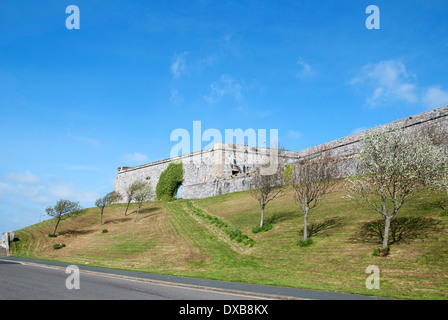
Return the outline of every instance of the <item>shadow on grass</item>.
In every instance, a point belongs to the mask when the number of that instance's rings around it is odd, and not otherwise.
[[[90,234],[96,231],[92,230],[66,230],[64,231],[58,232],[58,235],[61,236],[78,236],[83,235]]]
[[[148,218],[152,217],[161,213],[159,210],[161,208],[157,207],[152,207],[148,208],[145,208],[141,209],[138,215],[137,221],[143,220]],[[132,214],[134,214],[134,219],[137,212],[137,210],[133,211]],[[147,215],[148,213],[153,213],[148,215]]]
[[[115,224],[116,223],[120,223],[129,221],[133,218],[129,217],[125,217],[123,218],[109,219],[104,222],[103,225],[111,223]]]
[[[159,207],[152,207],[148,208],[142,208],[140,211],[139,215],[142,214],[149,213],[159,210]],[[135,210],[130,213],[134,214],[137,214],[137,210]]]
[[[292,219],[295,217],[296,213],[295,211],[289,211],[285,212],[277,213],[274,214],[270,217],[266,219],[265,218],[265,223],[269,224],[273,224],[288,220]]]

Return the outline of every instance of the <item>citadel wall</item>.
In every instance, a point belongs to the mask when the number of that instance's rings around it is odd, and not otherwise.
[[[259,168],[269,159],[270,149],[224,143],[215,143],[212,148],[169,159],[163,160],[140,166],[129,168],[125,167],[119,168],[115,190],[123,194],[128,186],[137,180],[146,180],[155,189],[160,175],[172,161],[182,161],[184,169],[183,198],[190,199],[204,198],[249,189],[251,180],[250,173]],[[281,150],[279,156],[284,164],[296,162],[300,160],[310,160],[318,156],[322,153],[327,154],[337,162],[340,168],[338,176],[344,176],[354,171],[353,157],[359,152],[362,138],[365,132],[355,134],[300,151],[291,151]],[[423,130],[430,127],[437,126],[448,132],[448,105],[413,116],[383,125],[383,127],[392,130],[402,126],[408,130],[412,129]]]
[[[200,151],[131,168],[120,166],[114,190],[124,195],[127,188],[135,181],[147,181],[155,191],[161,173],[168,167],[169,163],[177,161],[182,161],[184,170],[183,197],[190,199],[210,197],[216,195],[249,189],[250,173],[264,165],[270,160],[270,149],[257,147],[237,145],[225,143],[215,143],[212,148]],[[288,151],[284,151],[282,157],[286,162],[291,163],[298,160],[298,152]],[[121,200],[125,202],[126,198]]]

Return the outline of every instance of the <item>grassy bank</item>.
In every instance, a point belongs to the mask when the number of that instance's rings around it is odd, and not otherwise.
[[[124,216],[125,205],[116,205],[106,209],[103,226],[99,222],[99,210],[95,208],[86,209],[82,214],[61,222],[57,238],[48,238],[55,223],[51,220],[17,231],[16,235],[20,240],[14,244],[14,254],[18,256],[63,261],[72,263],[203,278],[353,293],[403,299],[448,299],[448,217],[440,217],[440,209],[437,205],[444,195],[430,192],[423,192],[410,199],[399,212],[399,216],[420,217],[431,217],[442,222],[443,230],[426,238],[391,246],[391,257],[382,258],[371,255],[377,245],[352,241],[352,237],[365,222],[380,219],[378,215],[343,199],[345,192],[341,189],[328,196],[310,215],[310,222],[316,222],[335,217],[341,222],[339,226],[313,238],[314,244],[308,247],[298,247],[299,231],[303,226],[303,221],[290,193],[269,204],[266,211],[266,220],[272,223],[273,228],[267,232],[253,233],[252,228],[258,224],[260,215],[257,203],[247,191],[200,200],[146,203],[136,222],[134,220],[136,206],[131,207],[130,214]],[[377,265],[381,271],[380,290],[366,290],[365,282],[368,275],[364,272],[369,265]],[[237,230],[254,241],[252,246],[231,239],[228,230]],[[66,247],[54,251],[53,244],[65,243]]]

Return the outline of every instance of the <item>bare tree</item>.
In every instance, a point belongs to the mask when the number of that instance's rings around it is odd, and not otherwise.
[[[54,236],[56,233],[57,228],[60,222],[60,221],[64,220],[72,215],[77,213],[81,211],[82,209],[79,203],[80,202],[72,202],[68,200],[58,200],[56,204],[52,207],[47,207],[45,210],[48,215],[53,217],[57,220],[53,233]]]
[[[112,191],[104,196],[104,197],[99,198],[96,200],[95,205],[101,210],[100,219],[100,223],[102,226],[103,222],[103,215],[105,207],[116,202],[117,201],[121,198],[121,195],[118,193],[114,191]]]
[[[264,227],[263,226],[264,220],[264,213],[266,205],[277,197],[279,197],[283,194],[284,186],[282,182],[281,176],[277,173],[269,175],[263,175],[258,171],[254,173],[254,175],[250,187],[250,192],[251,196],[257,200],[261,209],[261,213],[260,228]]]
[[[329,193],[337,182],[334,178],[335,174],[334,170],[335,166],[329,156],[324,156],[321,151],[317,158],[310,160],[303,160],[295,164],[290,183],[292,184],[294,191],[294,198],[296,203],[300,208],[304,215],[304,227],[303,231],[304,241],[308,240],[308,234],[307,230],[308,226],[308,218],[310,211],[318,205],[324,196]]]
[[[417,131],[405,131],[401,127],[393,132],[382,127],[366,132],[362,142],[363,149],[357,158],[358,172],[363,173],[346,179],[346,187],[348,191],[348,198],[359,200],[369,208],[381,214],[385,221],[385,226],[382,247],[383,251],[387,250],[390,225],[391,221],[403,205],[406,198],[420,189],[430,186],[440,179],[442,169],[445,163],[444,151],[441,147],[435,146],[427,135]]]
[[[153,197],[154,196],[154,192],[151,186],[149,185],[144,185],[144,186],[138,189],[134,192],[134,198],[135,200],[138,204],[138,210],[136,215],[134,219],[134,223],[135,222],[140,211],[143,202],[147,201]]]
[[[126,190],[127,201],[127,205],[124,214],[125,217],[126,215],[130,204],[134,199],[135,192],[139,189],[140,189],[146,185],[146,183],[141,181],[134,181]]]

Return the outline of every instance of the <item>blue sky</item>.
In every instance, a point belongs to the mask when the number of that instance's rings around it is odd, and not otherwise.
[[[80,202],[85,207],[92,206],[95,199],[113,189],[118,167],[138,165],[167,158],[176,142],[169,141],[171,132],[179,127],[192,132],[193,121],[201,121],[202,130],[217,129],[224,135],[224,129],[278,129],[280,142],[286,149],[299,150],[444,105],[448,104],[448,25],[446,21],[448,6],[447,0],[291,1],[142,1],[92,0],[50,1],[0,0],[0,136],[2,155],[0,159],[0,232],[20,229],[44,219],[44,209],[62,198]],[[65,10],[68,5],[77,5],[80,11],[80,30],[67,30],[65,22],[68,16]],[[380,10],[380,30],[366,29],[366,7],[375,4]]]

